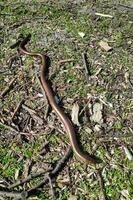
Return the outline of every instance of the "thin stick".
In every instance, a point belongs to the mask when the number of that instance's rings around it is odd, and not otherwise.
[[[13,121],[15,117],[20,110],[21,106],[24,102],[24,99],[22,99],[18,104],[15,110],[14,109],[14,113],[12,115],[11,120]]]
[[[14,78],[10,81],[8,87],[7,85],[3,91],[2,90],[0,97],[1,95],[1,99],[2,98],[10,91],[12,87],[14,82],[15,82],[16,78],[17,77]]]
[[[114,18],[114,16],[106,14],[101,13],[97,13],[96,11],[95,15],[104,17],[113,18]]]
[[[101,173],[101,169],[97,169],[99,170],[96,170],[96,172],[98,176],[100,186],[103,198],[103,200],[107,200],[107,195],[106,195],[104,183],[103,178]]]
[[[67,151],[63,157],[56,166],[53,171],[47,174],[46,173],[51,169],[49,169],[46,171],[38,172],[34,174],[29,175],[28,177],[22,180],[20,180],[13,184],[8,187],[8,189],[10,189],[21,185],[25,183],[30,181],[32,178],[36,178],[44,174],[44,173],[46,174],[43,181],[40,182],[40,183],[28,190],[28,197],[31,193],[32,195],[32,192],[43,185],[48,183],[49,181],[49,176],[51,179],[57,176],[59,172],[64,166],[64,165],[70,156],[72,152],[72,148],[70,146]]]
[[[63,168],[65,164],[69,158],[72,152],[72,149],[70,145],[67,151],[63,157],[59,162],[54,169],[50,174],[51,179],[52,178],[55,178],[58,174]],[[44,177],[43,181],[42,181],[30,189],[28,191],[28,196],[34,193],[36,190],[49,182],[48,175]]]
[[[92,138],[94,139],[99,138],[103,139],[102,138],[106,139],[105,138],[109,139],[110,138],[122,138],[133,137],[133,136],[132,132],[131,134],[129,133],[125,134],[121,134],[121,135],[117,133],[113,133],[112,135],[107,134],[109,135],[105,134],[107,135],[97,135],[99,134],[95,135],[96,136]]]
[[[5,128],[11,131],[11,132],[15,132],[17,134],[24,135],[28,135],[26,136],[31,135],[29,136],[34,135],[36,136],[38,134],[24,132],[21,132],[17,130],[13,127],[4,123],[0,121],[0,125],[3,126],[5,127],[3,128]]]
[[[0,121],[0,125],[3,126],[5,126],[3,127],[13,132],[18,133],[20,131],[18,131],[13,127],[6,124]]]
[[[17,56],[19,55],[15,56],[17,55],[10,57],[8,61],[7,61],[8,63],[8,67],[11,68],[14,61],[17,61],[19,57]]]
[[[65,60],[61,60],[60,59],[59,64],[61,64],[68,62],[72,62],[76,60],[72,59],[63,59]]]
[[[51,176],[50,175],[49,173],[48,178],[51,191],[52,198],[55,199],[55,193],[53,185]]]
[[[12,192],[8,191],[0,191],[0,196],[5,197],[12,197],[16,199],[25,199],[27,197],[28,193],[25,191],[21,192],[11,191]]]
[[[43,171],[42,172],[38,172],[34,174],[31,174],[27,177],[25,179],[19,180],[15,183],[14,183],[7,188],[10,189],[11,189],[21,185],[23,185],[23,184],[28,182],[34,178],[36,178],[43,175],[43,174],[49,172],[47,171],[51,171],[49,170],[51,169]]]
[[[23,128],[23,132],[25,132],[25,130],[26,130],[30,120],[31,116],[30,115],[26,117],[25,124]]]
[[[22,108],[23,108],[27,111],[28,111],[31,116],[32,116],[35,121],[36,119],[38,123],[42,125],[43,123],[43,119],[42,118],[38,116],[37,112],[26,105],[24,104],[23,103]]]
[[[90,64],[87,60],[87,56],[86,53],[82,53],[83,65],[84,65],[86,78],[88,81],[88,77],[91,75],[90,70]]]
[[[82,114],[88,106],[89,102],[86,103],[86,104],[80,112],[79,115],[80,117]]]
[[[51,173],[52,178],[53,177],[58,174],[58,173],[64,166],[64,165],[69,158],[72,153],[72,149],[70,145],[67,150],[67,151],[63,157],[59,162]]]
[[[133,82],[132,84],[130,76],[129,74],[128,81],[130,86],[133,90]]]
[[[129,9],[133,9],[133,7],[131,7],[127,5],[122,4],[119,4],[115,6],[119,6]]]

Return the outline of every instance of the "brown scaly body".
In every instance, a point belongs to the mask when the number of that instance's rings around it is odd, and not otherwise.
[[[24,54],[27,55],[35,57],[39,57],[41,60],[41,70],[40,77],[42,86],[45,92],[50,104],[52,108],[60,119],[63,124],[65,128],[67,133],[68,133],[71,145],[74,152],[79,159],[87,164],[95,164],[96,162],[90,155],[82,152],[79,147],[76,138],[76,136],[74,128],[70,120],[69,119],[56,102],[54,98],[53,94],[49,85],[47,82],[45,75],[46,69],[46,59],[44,55],[39,53],[31,52],[28,51],[25,46],[28,42],[30,39],[30,35],[29,35],[20,43],[19,47],[19,51]]]

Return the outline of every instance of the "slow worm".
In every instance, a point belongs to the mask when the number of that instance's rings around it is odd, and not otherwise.
[[[45,92],[49,102],[52,108],[60,119],[64,126],[67,133],[68,133],[71,145],[74,152],[79,159],[87,164],[95,164],[96,162],[94,158],[93,158],[87,153],[82,152],[78,145],[74,128],[70,120],[69,119],[56,102],[51,89],[47,81],[46,76],[46,59],[45,55],[41,54],[42,53],[30,52],[25,48],[26,44],[27,44],[31,37],[31,35],[29,35],[25,38],[24,38],[22,42],[20,43],[19,48],[20,53],[31,56],[35,57],[39,57],[41,60],[40,81],[41,79],[42,88],[43,88]]]

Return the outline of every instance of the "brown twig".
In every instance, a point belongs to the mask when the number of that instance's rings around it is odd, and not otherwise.
[[[38,116],[37,112],[26,105],[24,104],[22,104],[22,108],[26,110],[28,113],[29,111],[29,113],[32,117],[34,120],[35,120],[41,125],[44,123],[42,118]]]
[[[133,83],[131,82],[131,78],[129,74],[128,81],[130,86],[133,90]]]
[[[99,170],[96,170],[96,172],[98,176],[100,186],[103,198],[101,199],[105,200],[108,200],[105,189],[105,187],[103,179],[101,172],[101,169],[97,169]]]
[[[53,186],[52,179],[49,173],[48,177],[49,183],[50,186],[52,199],[55,199],[55,191]]]
[[[12,113],[11,121],[13,121],[15,117],[20,110],[21,107],[24,102],[24,99],[22,99],[18,104],[15,110],[14,111],[13,115]]]
[[[30,135],[36,135],[38,134],[24,132],[19,131],[13,127],[4,123],[0,121],[0,125],[9,130],[12,132],[16,133],[14,134],[27,135],[28,137],[28,135],[32,136]]]
[[[27,128],[28,124],[30,124],[30,121],[31,117],[32,116],[28,115],[25,120],[25,123],[23,128],[23,132],[25,132]]]
[[[90,64],[87,60],[87,56],[86,53],[82,53],[83,65],[84,65],[86,78],[88,81],[88,77],[91,75],[90,70]]]
[[[12,192],[8,191],[0,191],[0,196],[6,198],[4,197],[8,197],[18,199],[25,199],[27,197],[28,193],[25,191],[21,192],[11,191]]]
[[[16,85],[16,86],[13,91],[9,92],[11,93],[15,93],[13,92],[19,91],[23,89],[27,86],[28,87],[30,85],[31,81],[28,81],[27,83],[19,85]]]
[[[24,179],[20,180],[19,180],[15,183],[14,183],[7,188],[10,189],[11,189],[21,185],[23,185],[23,184],[28,182],[34,178],[40,177],[41,176],[45,174],[49,171],[51,170],[49,169],[50,170],[45,171],[47,170],[39,172],[38,172],[34,174],[31,174]]]
[[[69,165],[66,170],[67,170],[67,172],[69,179],[69,188],[72,194],[73,192],[74,194],[73,187],[72,174],[70,167]]]
[[[8,61],[7,60],[8,64],[8,67],[11,68],[14,61],[17,61],[19,57],[18,55],[13,55],[15,56],[10,57]]]
[[[58,174],[63,168],[66,162],[69,158],[72,152],[72,148],[70,147],[69,147],[66,153],[56,166],[53,171],[52,171],[47,174],[47,173],[50,169],[46,171],[35,173],[37,174],[32,174],[30,175],[26,178],[22,180],[20,180],[13,184],[8,187],[8,189],[11,189],[21,185],[27,182],[28,182],[34,178],[36,178],[43,175],[44,173],[45,175],[43,181],[42,181],[27,191],[28,195],[28,197],[35,192],[36,192],[36,190],[49,182],[50,183],[49,181],[52,181],[52,179],[56,177]],[[51,188],[52,193],[53,191],[52,186],[50,184]],[[51,180],[49,180],[50,177]],[[54,192],[53,195],[54,197]]]
[[[72,62],[76,60],[72,59],[63,59],[65,60],[61,60],[60,59],[59,64],[61,64],[68,62]]]
[[[72,152],[72,147],[71,149],[70,145],[67,151],[63,157],[56,166],[50,174],[49,172],[49,174],[51,178],[51,179],[56,177],[61,170],[63,169],[65,164],[70,157],[70,156]],[[46,175],[43,180],[44,181],[42,181],[30,189],[28,191],[28,196],[29,196],[35,192],[36,192],[37,189],[43,186],[49,182],[48,175]]]
[[[48,141],[41,146],[39,155],[42,156],[44,156],[47,152],[49,148],[49,142]]]
[[[10,81],[8,87],[7,85],[3,91],[2,90],[0,97],[1,95],[1,99],[2,98],[10,91],[12,87],[14,82],[15,82],[16,78],[17,77],[14,78]]]
[[[125,72],[125,80],[127,84],[128,82],[130,86],[133,90],[133,82],[132,84],[131,78],[129,72]]]
[[[79,115],[80,117],[86,109],[89,105],[88,106],[89,102],[86,103],[86,104],[80,112]]]
[[[3,126],[5,126],[3,127],[13,132],[17,133],[20,132],[13,127],[4,123],[0,121],[0,125]]]
[[[97,150],[101,144],[101,142],[99,142],[93,146],[91,153],[92,155],[96,153]]]
[[[115,6],[119,6],[129,9],[133,9],[133,7],[131,7],[127,5],[122,4],[118,4]]]
[[[113,134],[109,134],[101,135],[100,134],[94,135],[96,136],[92,138],[95,139],[99,138],[103,139],[101,138],[108,139],[113,138],[111,139],[116,138],[122,138],[133,137],[133,134],[132,133],[122,134],[121,135],[118,133],[111,133]]]

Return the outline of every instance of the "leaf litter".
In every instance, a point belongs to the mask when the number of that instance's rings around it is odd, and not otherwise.
[[[119,12],[119,5],[115,8],[120,17],[112,19],[104,18],[106,16],[89,16],[86,20],[81,16],[75,14],[79,12],[78,8],[82,2],[83,6],[90,6],[82,1],[74,1],[70,6],[68,2],[64,2],[65,8],[69,14],[62,23],[62,16],[59,8],[57,13],[52,10],[52,5],[47,9],[46,16],[45,29],[39,29],[40,24],[43,24],[44,19],[30,20],[33,25],[34,32],[34,37],[38,36],[36,43],[40,45],[39,49],[44,48],[52,58],[53,66],[50,70],[51,79],[54,86],[55,94],[57,90],[63,97],[63,101],[60,101],[59,104],[67,104],[66,95],[72,98],[72,94],[75,99],[70,102],[73,108],[68,110],[68,112],[72,110],[75,123],[79,128],[79,133],[82,127],[86,130],[87,136],[81,132],[81,137],[86,137],[83,147],[91,152],[90,147],[98,141],[94,139],[102,124],[106,128],[104,133],[98,133],[109,137],[106,143],[102,142],[99,149],[96,153],[102,157],[102,151],[104,162],[98,167],[102,167],[105,162],[108,166],[106,173],[108,183],[106,186],[108,196],[115,200],[116,195],[121,195],[126,184],[130,188],[129,178],[124,179],[117,174],[111,173],[111,159],[106,159],[106,154],[107,150],[104,149],[106,145],[111,147],[113,151],[118,150],[116,146],[123,145],[127,148],[125,154],[129,160],[124,161],[125,158],[122,153],[112,154],[117,167],[121,165],[125,177],[125,171],[130,172],[130,161],[131,157],[130,152],[132,148],[130,139],[123,138],[132,130],[131,105],[131,100],[130,96],[132,87],[129,81],[132,74],[125,74],[129,71],[128,66],[130,63],[130,48],[126,46],[127,42],[124,38],[125,36],[129,37],[128,41],[130,41],[130,35],[125,31],[130,20],[130,11],[127,16],[124,11],[125,19]],[[1,156],[3,159],[1,164],[5,166],[5,162],[8,162],[8,166],[4,170],[2,176],[6,181],[8,176],[12,184],[15,177],[21,181],[22,173],[26,172],[26,176],[32,174],[32,168],[45,170],[52,171],[53,167],[62,156],[68,145],[68,138],[65,133],[61,130],[60,123],[56,118],[49,107],[46,118],[42,118],[45,112],[45,103],[41,101],[38,94],[42,94],[39,88],[34,81],[21,85],[24,80],[23,77],[26,76],[26,81],[28,81],[29,68],[23,67],[19,85],[7,94],[3,105],[2,114],[2,123],[7,122],[6,126],[2,125],[2,140],[3,144],[1,150]],[[67,199],[70,195],[72,189],[73,195],[76,191],[76,197],[83,199],[99,198],[99,193],[97,176],[90,176],[86,182],[86,176],[90,173],[92,166],[84,166],[74,157],[68,164],[70,167],[70,171],[73,187],[70,186],[69,180],[62,182],[62,190],[60,195]],[[17,114],[19,120],[14,122],[14,129],[12,128],[9,120],[17,104],[24,97],[26,97],[26,103],[34,112],[32,112],[46,122],[43,124],[41,120],[38,127],[39,119],[22,109]],[[86,84],[82,66],[81,53],[87,50],[91,63],[90,68],[89,80]],[[69,76],[69,82],[63,82],[67,85],[62,84],[60,76],[66,80],[67,78],[60,73],[58,74],[55,66],[59,63],[59,59],[64,60],[61,64],[60,68],[66,68],[66,72]],[[28,31],[26,21],[24,26],[22,25],[10,32],[10,38],[15,38],[17,32],[24,28],[25,34]],[[96,13],[111,13],[109,8],[104,9],[104,6],[101,2],[100,7],[96,2]],[[29,172],[26,171],[24,161],[26,156],[27,159],[32,157],[34,167],[29,168]],[[108,34],[112,34],[112,38],[117,38],[119,47],[115,48],[115,44],[102,39],[106,36],[110,38]],[[14,149],[11,155],[2,153],[6,141],[10,145],[6,144],[7,152],[12,147],[11,140],[15,141]],[[40,146],[49,140],[50,146],[48,152],[44,150],[40,159]],[[82,28],[73,27],[77,24],[77,16],[82,18]],[[37,182],[30,178],[31,182],[24,184],[27,190]],[[117,139],[114,144],[109,143],[111,133],[113,137],[117,132]],[[106,101],[102,100],[96,101],[95,96],[100,97],[106,95]],[[49,192],[46,184],[46,189],[41,189],[43,194],[47,194],[48,200]],[[67,172],[65,168],[60,174],[62,180]],[[7,77],[3,73],[3,84],[6,77],[8,83],[12,76]],[[16,160],[20,170],[12,172],[16,165]],[[130,196],[130,190],[124,191],[126,198]],[[109,124],[107,119],[111,119],[114,113],[115,116],[112,123]],[[92,95],[89,103],[86,95],[88,92]],[[23,158],[20,163],[18,156],[23,153]],[[27,99],[26,89],[29,89],[30,94]],[[111,193],[111,190],[115,184],[116,190]],[[82,30],[80,35],[77,37],[78,30]],[[101,70],[96,63],[97,60],[100,64]],[[21,135],[23,130],[29,133]],[[78,62],[79,69],[74,68]],[[39,181],[45,178],[42,174]],[[111,2],[107,3],[109,4],[114,12]],[[66,25],[69,33],[66,35]],[[59,30],[53,32],[53,27]],[[122,32],[122,37],[119,36],[119,31]],[[97,41],[105,42],[100,45]],[[73,61],[68,65],[66,61]],[[50,21],[48,15],[53,15],[54,12],[55,16],[50,16]],[[107,28],[111,26],[112,32]],[[80,108],[82,111],[81,116],[79,113]],[[36,12],[42,12],[39,8]],[[70,191],[67,193],[65,189],[66,188]],[[44,42],[43,38],[48,38]],[[13,96],[13,91],[15,94],[15,99]],[[101,6],[104,11],[101,12]],[[8,38],[5,32],[5,38]],[[38,104],[41,109],[38,110]],[[14,131],[17,126],[17,132]],[[14,135],[11,138],[11,132]],[[121,179],[122,184],[118,182]],[[44,7],[42,3],[41,9]],[[10,17],[12,25],[12,17]],[[49,32],[44,35],[47,30]],[[15,73],[15,69],[11,72]],[[76,74],[75,78],[72,74]],[[19,137],[15,135],[21,134]],[[5,15],[5,20],[8,18]],[[120,25],[125,23],[125,26]],[[63,46],[60,45],[63,41]],[[91,183],[88,187],[88,182]],[[6,185],[4,181],[2,184]],[[75,54],[79,51],[78,55]],[[112,16],[116,16],[114,13]],[[33,49],[35,48],[33,43]],[[15,67],[15,63],[12,67]],[[33,76],[33,73],[29,74]],[[119,137],[121,134],[121,140]],[[28,66],[27,62],[25,65]],[[114,122],[118,121],[116,124]]]

